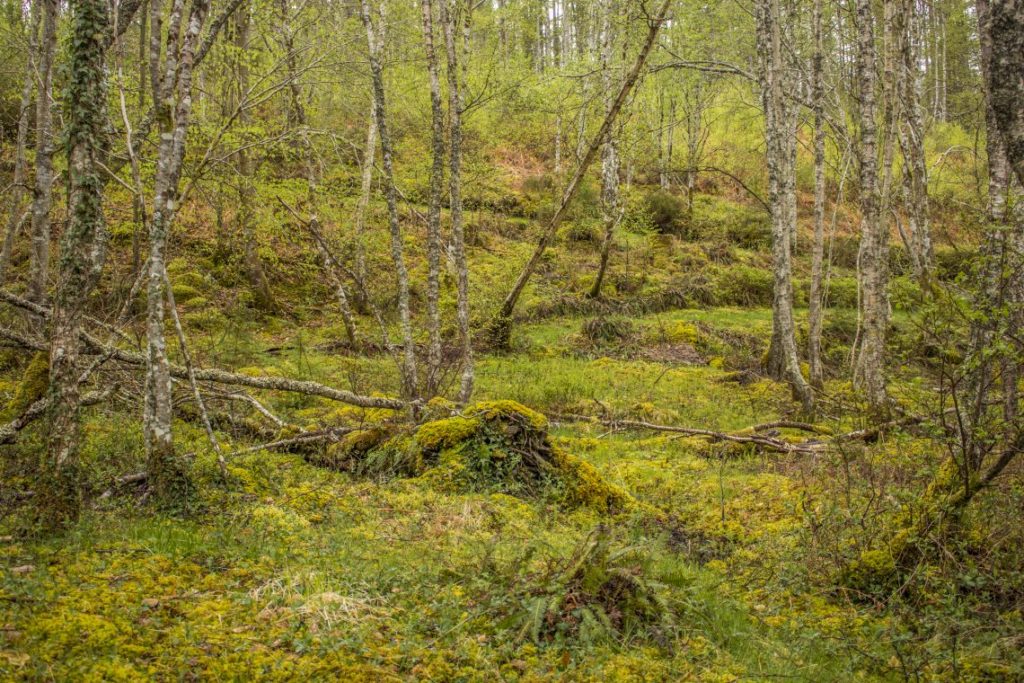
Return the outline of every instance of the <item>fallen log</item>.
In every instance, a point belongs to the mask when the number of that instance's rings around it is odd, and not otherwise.
[[[196,368],[194,374],[195,380],[312,395],[360,407],[402,410],[410,406],[407,402],[395,398],[362,396],[346,390],[338,389],[314,381],[272,377],[255,377],[213,368],[204,369]],[[130,365],[145,366],[147,358],[143,354],[108,345],[83,329],[79,337],[94,352],[105,354],[111,359]],[[1,289],[0,299],[46,318],[50,316],[50,309],[23,299]],[[42,351],[49,350],[45,343],[0,327],[0,335],[24,347]],[[170,373],[173,378],[190,380],[188,368],[171,363]]]

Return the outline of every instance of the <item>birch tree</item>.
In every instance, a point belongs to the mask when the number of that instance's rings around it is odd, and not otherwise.
[[[170,227],[177,210],[178,192],[192,107],[192,78],[197,46],[209,7],[208,0],[193,0],[183,31],[185,0],[173,0],[168,18],[165,55],[160,57],[162,6],[160,0],[151,0],[151,58],[153,94],[160,134],[149,235],[147,303],[147,365],[143,424],[149,481],[158,498],[171,502],[181,497],[187,486],[187,474],[183,463],[175,456],[172,432],[172,385],[165,335],[166,276],[166,252]]]
[[[59,7],[57,0],[38,0],[42,6],[42,25],[38,48],[38,57],[36,100],[36,144],[35,179],[31,220],[31,255],[28,293],[29,299],[37,303],[45,302],[49,270],[51,230],[50,215],[52,204],[52,187],[54,182],[52,118],[53,70],[57,39],[57,26]]]
[[[465,106],[464,92],[467,80],[469,53],[469,42],[472,11],[472,0],[468,0],[460,7],[457,0],[440,0],[440,18],[444,30],[449,100],[450,153],[449,162],[449,192],[451,219],[451,245],[457,280],[457,321],[460,341],[461,371],[459,401],[466,404],[472,395],[474,382],[473,350],[470,326],[469,287],[469,276],[465,244],[462,191],[462,116]],[[457,47],[460,22],[462,27],[461,36],[461,63]]]
[[[793,312],[792,260],[792,240],[796,226],[796,138],[797,106],[791,97],[796,85],[793,79],[794,69],[786,47],[785,27],[796,18],[781,6],[782,0],[759,0],[756,15],[762,104],[765,117],[765,140],[772,227],[773,285],[773,329],[767,364],[769,376],[789,382],[794,396],[809,413],[813,408],[813,394],[801,372],[797,353]]]
[[[445,162],[444,121],[437,54],[434,45],[433,9],[431,0],[421,0],[421,9],[425,52],[429,81],[431,109],[431,148],[432,162],[429,181],[429,200],[427,218],[427,320],[428,344],[424,394],[428,399],[436,394],[441,367],[441,326],[439,300],[440,293],[441,201]]]
[[[899,11],[897,15],[896,38],[899,48],[897,87],[898,108],[901,113],[896,129],[904,161],[903,166],[904,204],[909,228],[908,251],[915,274],[919,281],[927,282],[932,267],[933,251],[929,217],[928,178],[924,144],[925,132],[922,105],[922,75],[917,47],[920,41],[920,16],[916,0],[899,0]]]
[[[398,289],[398,310],[403,341],[402,394],[409,400],[418,394],[418,376],[411,316],[409,278],[404,255],[403,239],[397,201],[397,190],[394,178],[393,161],[394,153],[387,122],[387,113],[381,57],[382,46],[378,41],[378,33],[372,18],[369,0],[361,0],[361,16],[367,35],[369,58],[374,104],[374,116],[381,146],[386,203],[387,203],[392,262],[395,269]]]
[[[814,193],[812,258],[809,300],[808,364],[811,384],[819,390],[824,384],[824,373],[821,355],[821,341],[824,301],[823,280],[825,192],[825,169],[824,70],[823,23],[822,0],[814,0],[812,22],[813,43],[811,96],[813,124]]]
[[[854,375],[857,386],[863,389],[870,404],[875,410],[884,411],[887,401],[884,362],[885,341],[888,324],[888,235],[881,213],[880,189],[878,180],[876,102],[876,54],[874,24],[875,20],[870,0],[856,0],[857,36],[857,77],[859,85],[859,141],[861,236],[859,259],[860,275],[859,279],[861,324],[862,329]]]
[[[590,298],[600,298],[603,283],[608,265],[615,227],[621,215],[619,211],[619,158],[614,126],[609,131],[602,150],[601,193],[601,211],[604,233],[602,238],[599,264],[594,283],[589,293]],[[616,12],[614,0],[605,0],[602,6],[603,21],[601,43],[601,70],[602,88],[606,94],[605,103],[606,116],[614,103],[611,69],[614,46],[613,22]]]
[[[40,18],[40,3],[32,2],[27,24],[26,39],[28,48],[27,67],[23,81],[18,112],[15,152],[14,170],[7,203],[8,213],[6,229],[0,251],[0,285],[3,284],[15,239],[25,220],[23,213],[23,198],[26,185],[27,165],[26,150],[27,146],[34,79],[35,66]]]

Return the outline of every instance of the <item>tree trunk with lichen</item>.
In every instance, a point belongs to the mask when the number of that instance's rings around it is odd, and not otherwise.
[[[441,369],[440,269],[441,243],[441,201],[445,159],[444,122],[438,62],[434,41],[433,8],[431,0],[421,0],[421,9],[425,50],[429,82],[431,109],[431,150],[432,162],[429,181],[429,196],[427,218],[427,289],[426,293],[428,345],[424,381],[424,397],[429,399],[437,393]]]
[[[106,118],[106,95],[104,62],[105,44],[103,39],[108,28],[108,12],[105,0],[71,0],[72,32],[69,77],[69,101],[76,103],[69,109],[66,129],[69,173],[68,226],[63,235],[56,291],[50,322],[50,357],[47,422],[47,448],[37,492],[40,525],[46,529],[62,529],[76,520],[80,510],[79,449],[80,373],[80,334],[86,302],[98,279],[93,256],[95,246],[105,230],[102,202],[103,181],[99,172]]]
[[[460,342],[461,367],[459,403],[467,403],[472,394],[474,382],[473,349],[470,327],[469,288],[469,277],[464,234],[461,174],[462,152],[462,113],[465,106],[463,88],[468,73],[469,39],[471,20],[472,2],[468,0],[459,8],[457,0],[440,0],[440,14],[445,40],[449,102],[450,149],[449,166],[449,191],[452,235],[451,240],[452,257],[455,265],[457,281],[457,320]],[[460,66],[456,46],[461,11],[462,61]]]
[[[796,223],[796,139],[797,107],[787,95],[794,86],[788,75],[794,71],[785,53],[785,26],[792,18],[780,5],[780,0],[762,0],[757,4],[758,40],[760,60],[760,79],[762,103],[765,116],[765,137],[769,184],[769,202],[772,220],[773,290],[773,331],[767,359],[767,370],[771,377],[788,382],[794,396],[808,413],[813,409],[813,392],[801,372],[796,344],[793,308],[792,261],[792,240]]]
[[[970,398],[979,407],[973,412],[980,413],[991,383],[989,376],[998,365],[1003,393],[1004,421],[1009,426],[1017,421],[1020,410],[1018,385],[1024,351],[1018,341],[1024,322],[1024,217],[1019,206],[1010,211],[1009,197],[1014,173],[1020,183],[1024,178],[1024,115],[1021,104],[1024,93],[1024,32],[1024,2],[1007,2],[978,0],[976,4],[979,28],[982,73],[986,97],[986,147],[989,174],[988,209],[988,228],[984,245],[981,290],[986,315],[973,326],[972,347],[980,358],[971,383]],[[991,358],[993,347],[991,341],[996,335],[1012,344],[996,358]]]
[[[614,130],[610,130],[602,150],[601,194],[601,213],[604,230],[601,244],[600,259],[596,277],[589,294],[591,298],[597,299],[601,297],[601,292],[609,260],[615,227],[619,219],[619,162],[616,138]],[[602,86],[606,94],[606,115],[613,103],[612,92],[611,64],[613,53],[614,43],[612,31],[612,20],[615,9],[613,0],[605,0],[602,10],[603,19],[601,62]],[[669,163],[671,163],[671,138],[669,144]]]
[[[53,67],[57,41],[57,26],[59,7],[57,0],[39,0],[42,4],[42,28],[39,45],[37,100],[36,105],[36,145],[35,180],[31,221],[31,255],[28,291],[29,299],[37,303],[45,302],[49,271],[51,228],[50,213],[52,205],[52,187],[54,180],[53,156],[54,148],[52,129]]]
[[[888,234],[881,213],[880,187],[878,182],[876,104],[875,95],[876,73],[876,54],[872,6],[870,0],[857,0],[858,46],[857,73],[860,86],[859,138],[861,231],[860,253],[861,335],[854,374],[855,383],[864,391],[871,407],[882,414],[886,411],[887,397],[884,369],[885,342],[888,325]]]
[[[899,58],[897,82],[897,94],[901,116],[896,128],[903,158],[904,203],[909,227],[909,251],[913,269],[918,280],[927,286],[932,265],[933,257],[929,211],[927,168],[924,143],[925,132],[921,100],[922,76],[916,47],[920,34],[919,28],[920,16],[915,0],[900,0],[900,10],[897,16],[896,41],[899,46]]]
[[[150,226],[147,298],[147,365],[143,427],[147,457],[148,480],[158,500],[171,504],[179,503],[189,484],[186,467],[175,455],[172,431],[173,412],[171,375],[165,336],[166,279],[164,275],[169,231],[177,210],[178,193],[192,104],[192,78],[195,51],[209,5],[207,0],[193,1],[182,39],[181,28],[184,11],[184,0],[173,0],[168,22],[166,53],[162,65],[154,65],[155,73],[161,74],[154,95],[160,132],[153,208]],[[152,9],[155,15],[161,11],[160,3],[153,0]]]
[[[823,281],[825,192],[826,188],[825,175],[824,66],[822,0],[814,0],[812,26],[814,50],[812,60],[812,102],[813,116],[814,196],[812,258],[808,317],[809,321],[808,344],[809,379],[812,386],[819,390],[824,385],[824,372],[821,354],[821,344],[824,302]]]
[[[401,229],[393,167],[393,149],[386,118],[386,103],[381,58],[381,46],[378,41],[377,30],[372,19],[369,0],[361,0],[361,16],[366,30],[374,101],[374,114],[381,145],[385,187],[385,194],[388,211],[392,262],[395,269],[398,289],[398,309],[403,340],[403,360],[401,366],[403,396],[409,400],[418,395],[418,376],[411,317],[409,277],[404,255],[403,237]]]

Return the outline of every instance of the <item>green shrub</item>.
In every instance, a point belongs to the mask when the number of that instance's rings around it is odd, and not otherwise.
[[[936,275],[941,280],[949,282],[955,281],[959,277],[972,271],[972,263],[978,258],[978,251],[973,248],[961,248],[951,247],[947,248],[936,249],[934,255],[934,262]]]
[[[831,277],[828,283],[827,292],[827,305],[831,308],[838,308],[855,309],[858,304],[858,284],[855,277]]]
[[[741,248],[752,250],[764,250],[770,248],[772,241],[771,229],[769,219],[762,211],[749,210],[738,212],[734,219],[726,225],[726,236],[729,243]]]
[[[774,285],[771,271],[744,265],[735,265],[728,268],[721,269],[717,272],[714,282],[716,305],[735,306],[772,306]]]
[[[665,234],[679,234],[681,226],[680,222],[685,210],[685,204],[683,200],[668,192],[661,190],[657,190],[647,195],[645,202],[646,209],[654,228],[659,232]]]

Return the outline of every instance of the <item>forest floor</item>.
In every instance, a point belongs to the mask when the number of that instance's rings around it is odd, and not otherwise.
[[[598,317],[615,329],[592,322],[596,317],[549,310],[518,326],[512,352],[478,357],[475,401],[512,400],[548,416],[550,443],[590,464],[605,482],[629,493],[636,505],[613,511],[489,487],[452,490],[426,474],[360,473],[317,466],[305,452],[259,451],[228,456],[228,482],[221,482],[214,456],[197,421],[176,422],[178,448],[194,455],[194,486],[186,511],[154,513],[131,484],[96,498],[81,522],[62,538],[27,541],[9,531],[19,513],[4,514],[0,534],[0,678],[7,680],[331,680],[528,681],[1013,680],[1021,671],[1021,613],[992,597],[992,586],[962,586],[947,593],[943,570],[907,595],[905,585],[892,588],[888,600],[837,586],[845,562],[873,545],[894,510],[923,485],[940,462],[932,441],[918,433],[896,432],[874,442],[814,454],[766,452],[667,433],[626,430],[558,417],[570,412],[732,432],[794,416],[787,388],[756,373],[772,325],[757,289],[748,306],[722,284],[765,272],[763,252],[733,253],[711,305],[649,305],[651,297],[635,295],[651,311]],[[216,311],[217,294],[197,276],[175,278],[198,357],[248,373],[310,378],[363,393],[394,393],[396,373],[387,355],[353,355],[337,347],[340,327],[329,313],[307,323],[239,321]],[[94,407],[87,411],[85,456],[99,492],[115,478],[139,470],[142,441],[136,416]],[[387,416],[310,397],[260,394],[271,410],[306,428],[377,422]],[[700,249],[647,237],[646,286],[663,291],[667,280],[686,278]],[[555,300],[554,291],[584,290],[586,282],[569,283],[594,253],[573,245],[543,276],[526,303],[535,307]],[[836,434],[863,427],[848,380],[830,378],[818,426]],[[930,381],[912,366],[893,370],[894,394],[908,412],[930,411],[936,399]],[[474,249],[485,304],[507,280],[497,269],[517,244],[488,235],[488,249]],[[826,334],[836,358],[843,359],[856,324],[849,308],[834,311]],[[976,518],[978,546],[1010,544],[993,536],[991,519],[1008,513],[981,506]],[[19,473],[7,462],[7,490],[31,489],[31,471]],[[912,314],[897,309],[896,346],[913,336]],[[222,439],[237,450],[262,440],[223,428]],[[20,374],[15,365],[0,384],[5,402],[16,393]],[[38,435],[29,432],[14,454],[38,452]],[[803,442],[814,435],[782,428],[779,438]],[[1019,514],[1024,492],[1015,489],[1005,502]],[[610,596],[608,586],[630,587]]]

